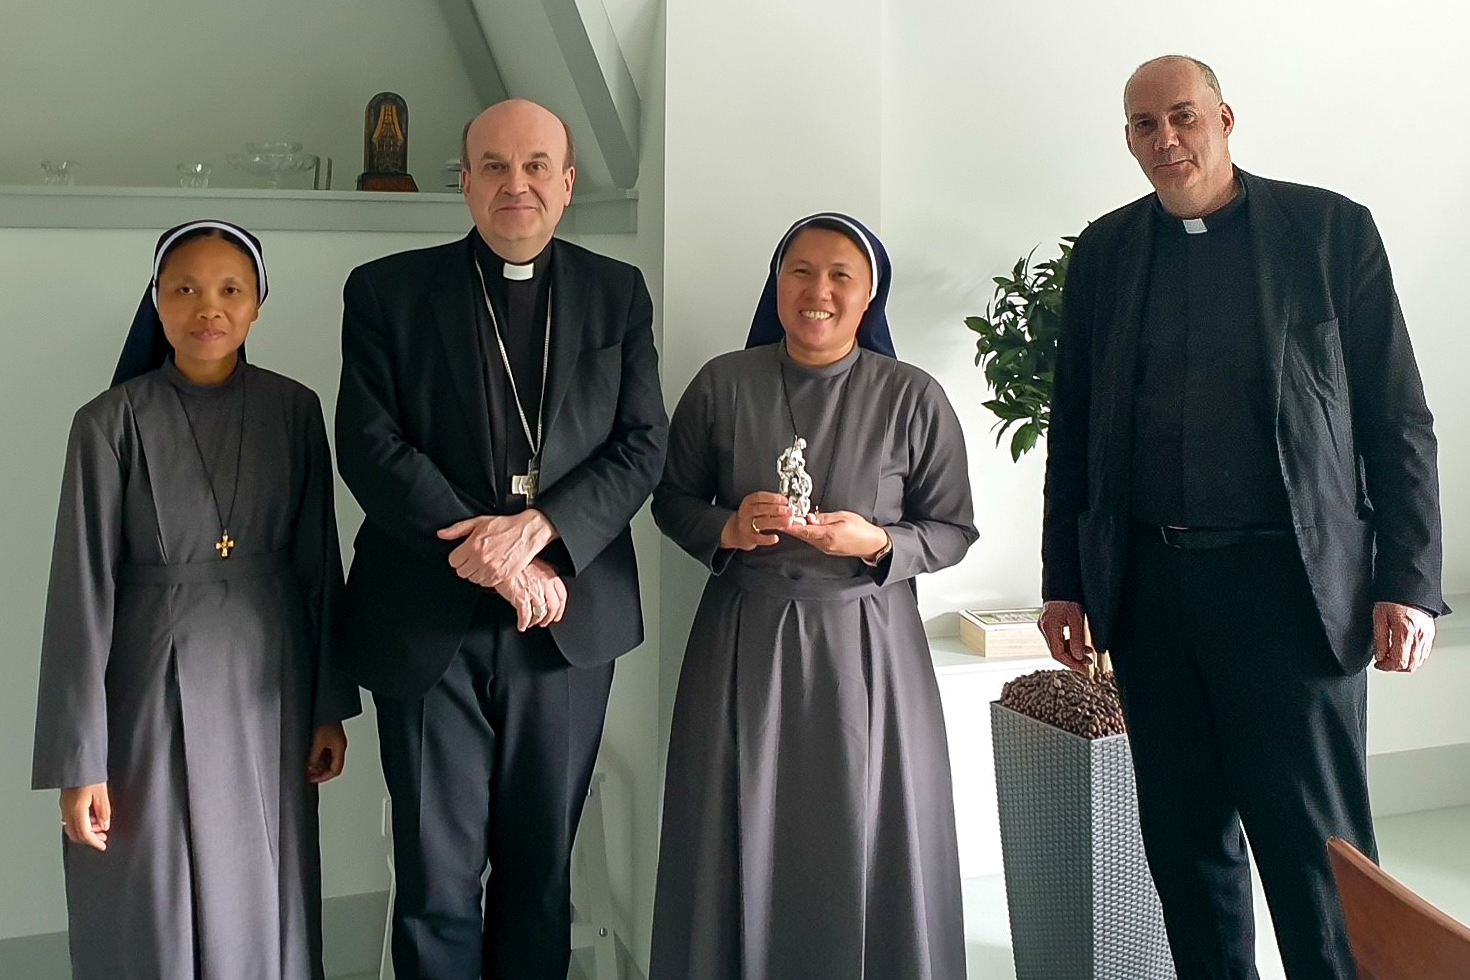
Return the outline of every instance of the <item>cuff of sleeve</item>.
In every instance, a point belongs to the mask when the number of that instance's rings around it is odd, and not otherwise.
[[[362,710],[361,699],[356,684],[345,686],[342,689],[319,697],[314,711],[313,726],[317,727],[335,722],[340,722],[359,715]]]
[[[883,561],[892,553],[893,547],[893,542],[891,537],[886,530],[884,530],[885,544],[871,559],[863,557],[862,561],[871,568],[878,568]]]
[[[1447,614],[1453,611],[1446,605],[1442,604],[1438,607],[1415,601],[1404,601],[1396,599],[1378,599],[1374,602],[1388,602],[1416,609],[1434,618]]]
[[[1435,616],[1446,615],[1453,611],[1444,602],[1441,594],[1436,590],[1395,587],[1390,583],[1381,583],[1373,591],[1374,602],[1391,602],[1415,607]]]
[[[575,540],[575,520],[566,520],[566,515],[561,513],[562,508],[559,500],[538,497],[534,507],[551,526],[556,536],[552,544],[560,543],[570,563],[570,574],[574,575],[585,567],[596,556],[583,554],[579,541]],[[549,550],[553,545],[549,545],[543,551]]]
[[[704,542],[704,546],[695,557],[715,574],[723,573],[733,557],[733,550],[722,547],[720,543],[724,528],[733,510],[722,507],[713,507],[701,517],[697,534],[698,538]]]

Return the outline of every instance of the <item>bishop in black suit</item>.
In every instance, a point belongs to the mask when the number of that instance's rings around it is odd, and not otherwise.
[[[570,950],[569,855],[599,743],[615,658],[641,643],[643,631],[630,523],[662,473],[667,423],[658,381],[650,296],[638,269],[552,237],[576,179],[570,131],[549,111],[523,100],[494,105],[465,127],[463,188],[476,228],[462,241],[389,256],[353,270],[345,287],[342,376],[335,423],[340,473],[365,512],[343,604],[346,666],[375,696],[384,773],[392,799],[396,886],[392,956],[399,977],[564,980]],[[481,877],[490,865],[481,918]]]
[[[1140,66],[1125,88],[1127,144],[1157,192],[1099,219],[1080,235],[1069,267],[1048,449],[1043,546],[1043,629],[1055,659],[1079,670],[1092,653],[1084,645],[1084,615],[1096,648],[1111,650],[1130,732],[1144,841],[1181,980],[1256,980],[1245,830],[1263,882],[1286,972],[1294,980],[1342,980],[1355,975],[1324,845],[1335,834],[1375,854],[1365,765],[1366,665],[1411,672],[1428,656],[1442,603],[1440,510],[1433,427],[1381,241],[1367,209],[1329,191],[1254,177],[1233,167],[1227,143],[1235,121],[1212,70],[1194,59],[1169,56]]]

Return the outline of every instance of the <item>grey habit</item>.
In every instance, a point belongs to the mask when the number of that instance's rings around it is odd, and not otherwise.
[[[105,853],[62,840],[74,980],[301,980],[322,977],[317,795],[305,771],[314,727],[358,712],[357,689],[330,669],[330,628],[342,582],[328,445],[317,396],[294,381],[243,362],[228,382],[214,389],[191,385],[171,363],[112,388],[77,411],[69,438],[46,610],[33,768],[34,789],[107,783],[114,812]],[[221,561],[219,520],[183,407],[199,435],[223,510],[229,512],[244,411],[237,496],[228,530],[238,547]]]
[[[937,685],[915,597],[914,576],[959,562],[975,538],[965,447],[958,421],[939,384],[917,368],[860,348],[830,366],[810,369],[790,360],[780,343],[727,354],[707,363],[682,397],[673,419],[666,470],[652,509],[661,530],[711,570],[683,660],[671,733],[653,935],[651,980],[899,980],[962,980],[965,968],[957,846],[946,738]],[[782,387],[782,367],[821,510],[853,510],[887,529],[894,548],[874,569],[857,559],[833,558],[794,538],[746,553],[719,548],[720,530],[746,494],[776,488],[776,459],[793,438]]]

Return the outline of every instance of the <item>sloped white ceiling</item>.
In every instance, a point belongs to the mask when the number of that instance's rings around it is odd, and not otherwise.
[[[604,0],[439,0],[452,27],[464,22],[464,11],[471,12],[479,26],[481,46],[462,39],[459,44],[470,78],[485,79],[490,91],[495,81],[510,96],[532,99],[558,114],[570,125],[578,141],[579,185],[591,189],[631,189],[637,184],[642,101]]]

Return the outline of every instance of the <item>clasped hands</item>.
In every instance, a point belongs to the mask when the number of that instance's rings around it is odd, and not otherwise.
[[[889,539],[886,531],[858,514],[848,511],[813,512],[807,516],[805,525],[793,523],[790,504],[786,497],[776,492],[758,491],[746,496],[736,511],[728,518],[722,531],[720,545],[725,548],[746,551],[779,543],[781,533],[800,539],[825,554],[838,557],[852,557],[870,561],[888,546]]]
[[[1375,668],[1382,671],[1412,673],[1421,667],[1429,658],[1435,634],[1435,618],[1415,607],[1397,603],[1380,601],[1373,606],[1373,652]],[[1045,602],[1039,625],[1053,659],[1073,670],[1086,673],[1093,659],[1093,650],[1086,644],[1084,628],[1085,612],[1081,603],[1055,600]]]
[[[460,521],[436,532],[441,541],[460,540],[447,559],[459,576],[481,587],[493,589],[516,610],[518,631],[547,626],[562,619],[568,602],[565,584],[552,566],[537,555],[557,537],[554,526],[540,511],[529,509],[518,514],[505,516],[485,515]]]

